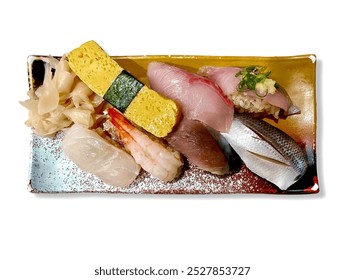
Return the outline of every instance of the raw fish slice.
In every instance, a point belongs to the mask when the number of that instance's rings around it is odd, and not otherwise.
[[[215,140],[207,129],[202,123],[196,120],[191,120],[184,118],[180,122],[175,130],[165,138],[172,147],[187,157],[188,161],[194,164],[199,168],[217,175],[221,175],[229,173],[229,166],[227,160]]]
[[[254,173],[278,186],[281,190],[285,190],[300,179],[306,171],[307,167],[306,155],[300,146],[288,135],[271,125],[261,120],[255,118],[247,114],[235,114],[234,120],[229,132],[222,134],[238,154],[248,168]]]
[[[241,77],[236,77],[236,74],[241,71],[241,68],[235,67],[222,67],[208,66],[204,66],[199,68],[198,72],[199,74],[207,77],[219,86],[226,95],[231,94],[237,93],[237,86],[241,80]]]
[[[62,142],[62,147],[63,151],[69,159],[75,163],[78,167],[86,172],[93,174],[106,183],[113,186],[122,187],[129,186],[132,181],[139,175],[140,168],[129,154],[121,149],[114,146],[109,143],[95,132],[80,125],[75,124],[69,129],[67,131]]]
[[[237,87],[241,80],[241,76],[235,76],[243,69],[236,67],[225,67],[203,66],[198,71],[199,74],[207,77],[215,83],[221,88],[225,95],[230,96],[237,94],[254,98],[260,98],[256,93],[251,90],[243,92],[238,93],[238,89]],[[271,105],[275,106],[284,110],[285,114],[288,115],[299,113],[300,111],[293,103],[286,91],[282,87],[278,85],[276,91],[272,94],[266,94],[262,99]]]
[[[218,131],[225,132],[229,130],[232,121],[234,109],[233,108],[233,103],[227,98],[224,95],[220,88],[208,79],[195,74],[190,73],[182,69],[166,64],[158,62],[151,62],[148,66],[148,76],[151,88],[165,96],[176,101],[182,108],[182,112],[185,117],[189,119],[198,120]]]
[[[218,145],[225,157],[228,163],[229,167],[229,173],[233,174],[237,172],[241,169],[243,162],[235,151],[231,146],[224,136],[219,132],[209,127],[206,127],[216,141]]]

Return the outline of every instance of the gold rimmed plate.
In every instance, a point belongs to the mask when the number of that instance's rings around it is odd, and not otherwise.
[[[153,177],[145,171],[141,171],[135,181],[128,188],[120,188],[108,185],[92,174],[86,173],[65,157],[61,150],[62,132],[57,134],[54,138],[45,138],[32,134],[31,141],[31,150],[29,184],[30,191],[40,193],[56,193],[65,192],[69,193],[82,192],[129,193],[193,194],[216,193],[220,194],[239,193],[254,193],[289,194],[303,193],[308,194],[319,192],[316,163],[316,55],[306,55],[275,57],[250,57],[228,56],[196,56],[170,55],[113,57],[119,64],[142,82],[149,85],[146,73],[148,64],[153,61],[165,62],[196,73],[199,67],[207,65],[220,66],[237,66],[258,65],[267,67],[272,72],[271,77],[286,89],[294,103],[300,108],[301,113],[277,120],[264,119],[269,123],[277,127],[292,137],[307,153],[309,166],[306,173],[300,180],[283,192],[274,185],[249,171],[244,164],[236,173],[224,176],[217,176],[201,170],[190,164],[185,169],[181,177],[172,182],[165,183]],[[42,83],[44,75],[44,65],[38,56],[30,56],[28,59],[29,87],[36,88]]]

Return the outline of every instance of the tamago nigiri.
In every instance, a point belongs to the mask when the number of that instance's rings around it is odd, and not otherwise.
[[[173,101],[159,94],[142,83],[121,67],[118,63],[105,53],[105,51],[94,41],[88,41],[79,47],[69,52],[67,56],[69,65],[75,74],[91,89],[97,94],[101,96],[112,105],[126,116],[132,122],[158,137],[164,137],[173,129],[179,118],[179,110],[177,104]]]

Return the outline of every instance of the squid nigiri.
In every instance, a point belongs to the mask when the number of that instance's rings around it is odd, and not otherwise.
[[[234,110],[233,103],[223,94],[222,90],[209,79],[187,71],[174,66],[159,62],[151,62],[148,66],[147,74],[151,88],[168,98],[169,98],[175,101],[181,106],[184,117],[193,120],[197,120],[218,131],[224,132],[229,130],[232,121]]]
[[[75,124],[67,130],[62,142],[62,149],[66,156],[72,161],[81,169],[96,176],[107,184],[118,187],[127,187],[133,182],[139,173],[140,167],[130,155],[121,149],[109,143],[95,132],[81,125]]]
[[[198,69],[199,74],[207,77],[219,86],[227,97],[232,100],[238,112],[261,113],[272,115],[278,119],[281,109],[284,113],[284,115],[292,115],[300,112],[299,108],[293,104],[291,99],[283,87],[278,84],[272,79],[269,78],[270,72],[264,72],[264,67],[254,66],[248,66],[243,68],[233,67],[224,67],[204,66]]]

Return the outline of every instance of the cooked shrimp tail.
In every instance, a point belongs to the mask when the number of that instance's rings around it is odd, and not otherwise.
[[[110,118],[110,122],[114,125],[118,132],[120,140],[121,140],[126,148],[131,154],[139,165],[146,171],[155,177],[163,181],[171,181],[181,174],[183,162],[179,153],[175,151],[170,150],[160,143],[153,140],[147,135],[136,128],[119,112],[113,108],[108,108],[108,114]]]

